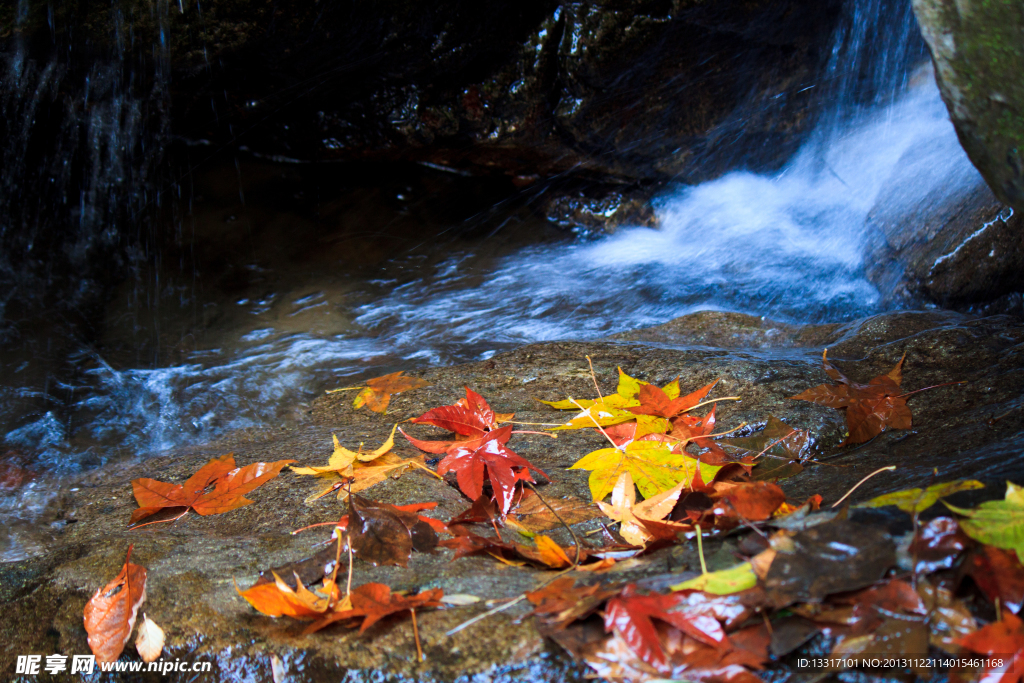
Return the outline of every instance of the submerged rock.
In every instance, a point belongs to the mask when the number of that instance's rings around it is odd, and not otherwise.
[[[486,608],[481,604],[418,614],[426,661],[418,664],[409,621],[393,620],[376,625],[363,636],[339,626],[305,637],[300,623],[258,615],[236,594],[233,581],[246,588],[264,570],[311,556],[329,534],[322,529],[291,535],[292,529],[337,519],[345,511],[332,496],[306,506],[303,501],[315,485],[288,471],[251,494],[253,505],[209,518],[190,514],[174,524],[124,530],[135,504],[129,481],[141,476],[179,482],[212,457],[233,450],[239,464],[295,457],[301,465],[320,464],[330,453],[332,432],[346,445],[382,442],[394,423],[456,399],[467,385],[483,394],[498,411],[514,411],[523,422],[554,422],[565,418],[534,400],[593,395],[594,389],[586,357],[591,356],[603,392],[614,392],[617,365],[640,379],[662,384],[678,376],[686,388],[720,379],[717,391],[743,399],[718,404],[719,426],[762,425],[771,414],[812,434],[811,458],[801,474],[780,482],[791,500],[821,493],[826,505],[838,499],[862,476],[885,465],[898,469],[872,478],[853,494],[855,503],[881,493],[958,477],[972,477],[992,485],[979,495],[1001,498],[1003,480],[1024,480],[1024,409],[1024,324],[1009,316],[979,318],[954,313],[908,312],[882,315],[842,325],[794,327],[737,314],[701,313],[605,342],[535,344],[476,363],[409,371],[433,384],[394,396],[386,416],[351,409],[352,394],[329,394],[312,403],[308,425],[233,434],[201,448],[186,448],[145,460],[111,465],[64,485],[46,520],[55,522],[48,551],[38,557],[0,566],[0,599],[7,616],[0,624],[4,644],[0,667],[12,672],[16,654],[88,653],[81,613],[86,600],[120,570],[128,544],[135,543],[132,559],[149,570],[148,596],[143,610],[167,631],[166,657],[213,664],[211,673],[172,675],[161,680],[269,679],[273,659],[290,681],[365,680],[581,680],[585,672],[541,638],[532,621],[514,622],[525,610],[510,609],[449,638],[444,632]],[[821,346],[828,343],[830,357],[853,381],[864,381],[888,370],[905,353],[903,387],[908,391],[961,379],[968,384],[930,390],[911,397],[912,430],[885,432],[867,444],[840,450],[845,420],[840,412],[788,397],[828,380],[821,366]],[[476,557],[449,562],[450,550],[414,554],[408,568],[354,564],[354,584],[383,581],[397,590],[432,588],[490,599],[515,597],[550,574]],[[591,430],[562,433],[557,440],[530,434],[516,435],[510,446],[552,476],[542,495],[589,498],[586,471],[564,469],[603,442]],[[395,504],[437,501],[440,507],[429,514],[446,520],[469,505],[456,489],[423,473],[411,473],[368,490],[367,496]],[[616,567],[602,580],[634,581],[699,567],[695,547],[677,546]],[[399,440],[395,451],[411,456],[414,449]],[[708,541],[704,552],[716,557],[718,541]],[[593,520],[580,529],[598,528]]]

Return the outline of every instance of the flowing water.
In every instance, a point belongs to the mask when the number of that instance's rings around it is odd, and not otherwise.
[[[70,353],[51,358],[30,343],[3,358],[4,449],[29,473],[66,475],[116,459],[152,454],[232,429],[259,428],[301,418],[304,404],[325,389],[391,371],[481,358],[524,343],[560,339],[593,339],[705,309],[737,310],[799,323],[851,319],[878,311],[879,293],[864,277],[865,220],[882,188],[917,149],[948,149],[945,168],[913,187],[908,206],[936,187],[974,181],[930,74],[909,75],[922,53],[908,2],[883,12],[881,0],[856,3],[835,41],[828,100],[837,102],[799,153],[774,175],[737,171],[698,186],[677,188],[657,201],[658,228],[632,227],[599,239],[575,238],[536,217],[534,192],[510,197],[471,179],[425,169],[386,169],[375,173],[217,157],[203,162],[205,149],[191,148],[186,162],[200,168],[177,187],[177,245],[123,284],[107,307],[97,342],[70,340]],[[35,479],[0,501],[8,531],[30,522],[53,489],[52,480]],[[33,551],[30,542],[12,531],[0,556],[15,560]]]

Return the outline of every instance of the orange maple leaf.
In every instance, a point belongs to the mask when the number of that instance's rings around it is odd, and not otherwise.
[[[308,634],[319,630],[336,621],[363,617],[359,632],[363,633],[371,626],[380,620],[392,614],[427,607],[437,607],[441,605],[440,600],[443,596],[443,589],[431,589],[409,596],[393,593],[387,584],[367,583],[353,590],[350,595],[351,608],[334,611],[308,627],[303,633]]]
[[[254,502],[243,497],[264,483],[278,476],[282,468],[296,460],[282,460],[271,463],[258,462],[239,468],[235,466],[233,454],[228,454],[211,460],[182,484],[173,484],[147,478],[132,480],[133,493],[140,507],[132,515],[129,522],[130,527],[166,508],[186,508],[180,515],[170,520],[178,519],[191,509],[201,515],[218,514],[246,506]]]
[[[146,569],[130,562],[132,547],[130,546],[123,566],[119,574],[90,599],[84,608],[84,624],[88,637],[88,645],[99,663],[115,662],[122,652],[134,626],[139,608],[145,599],[145,590],[147,574]]]
[[[389,404],[391,395],[410,390],[420,388],[429,384],[426,380],[408,376],[403,376],[403,370],[368,380],[366,385],[353,401],[353,408],[358,409],[365,405],[375,412],[384,413]]]

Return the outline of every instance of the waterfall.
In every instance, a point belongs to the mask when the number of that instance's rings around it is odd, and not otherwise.
[[[739,169],[701,185],[672,187],[656,203],[659,228],[630,227],[596,240],[561,238],[496,256],[480,242],[451,251],[441,242],[393,259],[370,275],[323,277],[295,263],[293,271],[240,296],[225,291],[210,324],[216,326],[215,342],[182,354],[177,362],[110,361],[87,340],[76,338],[72,321],[93,319],[87,309],[103,302],[102,271],[117,267],[139,282],[116,311],[129,321],[128,345],[143,308],[157,309],[167,282],[142,280],[160,269],[152,216],[166,208],[163,148],[168,135],[169,65],[166,0],[150,4],[153,41],[147,42],[126,29],[132,23],[115,0],[109,7],[112,34],[101,51],[72,36],[67,18],[36,16],[19,0],[16,28],[0,65],[0,241],[0,333],[20,349],[0,360],[0,452],[29,459],[34,467],[60,474],[209,439],[226,430],[264,426],[292,419],[298,405],[348,377],[482,358],[520,344],[557,339],[594,339],[705,309],[735,310],[796,322],[847,320],[878,311],[881,297],[864,275],[865,220],[886,184],[916,150],[943,149],[948,168],[915,185],[914,196],[886,198],[911,203],[938,187],[967,182],[969,167],[930,75],[917,73],[926,56],[907,0],[851,0],[846,5],[823,80],[808,87],[821,89],[822,110],[815,131],[784,167],[770,174]],[[0,516],[15,526],[35,516],[47,498],[45,487],[32,484],[0,500]],[[50,44],[31,44],[19,28],[33,22],[50,22]],[[14,533],[2,557],[15,558],[30,552]],[[335,317],[314,318],[310,311],[331,311]]]

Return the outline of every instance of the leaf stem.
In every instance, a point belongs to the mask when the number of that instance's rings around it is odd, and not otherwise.
[[[913,391],[893,397],[894,398],[905,398],[917,393],[940,387],[955,385],[966,384],[968,381],[957,381],[955,382],[949,382],[930,386],[926,387]]]
[[[615,444],[615,443],[604,429],[595,418],[574,399],[570,397],[567,399],[575,405],[590,418],[597,428],[612,445],[616,449],[625,452],[625,446],[621,447]]]
[[[702,543],[702,530],[700,524],[695,524],[699,557],[701,566],[702,574],[706,574],[708,573],[703,552]]]
[[[589,365],[590,369],[590,373],[596,390],[599,397],[599,400],[603,401],[603,396],[601,392],[596,379],[596,375],[593,366],[592,361],[589,355],[585,355]]]
[[[897,469],[896,465],[891,465],[886,467],[880,468],[869,474],[863,478],[856,484],[843,496],[841,498],[831,505],[831,508],[835,508],[844,500],[848,497],[862,484],[875,475],[885,471],[893,471]]]
[[[334,521],[335,522],[330,522],[318,523],[306,526],[292,531],[289,535],[294,535],[303,531],[313,528],[323,526],[338,526],[338,522]]]
[[[363,386],[356,386],[354,387],[350,387],[331,389],[326,391],[325,393],[329,394],[346,391],[352,390],[363,389],[367,388]]]
[[[514,434],[528,434],[541,435],[555,439],[559,438],[557,434],[553,434],[546,432],[542,432],[530,430],[518,430],[510,433]]]
[[[417,653],[417,661],[420,662],[424,661],[424,660],[416,618],[416,613],[414,608],[410,608],[414,637]]]
[[[733,400],[737,401],[743,398],[739,396],[729,396],[706,400],[697,404],[683,412],[689,412],[703,406],[721,401]]]
[[[169,519],[158,520],[130,527],[128,530],[136,530],[143,527],[154,524],[165,523],[172,523],[182,518],[192,507],[186,507],[185,511],[176,517]]]

